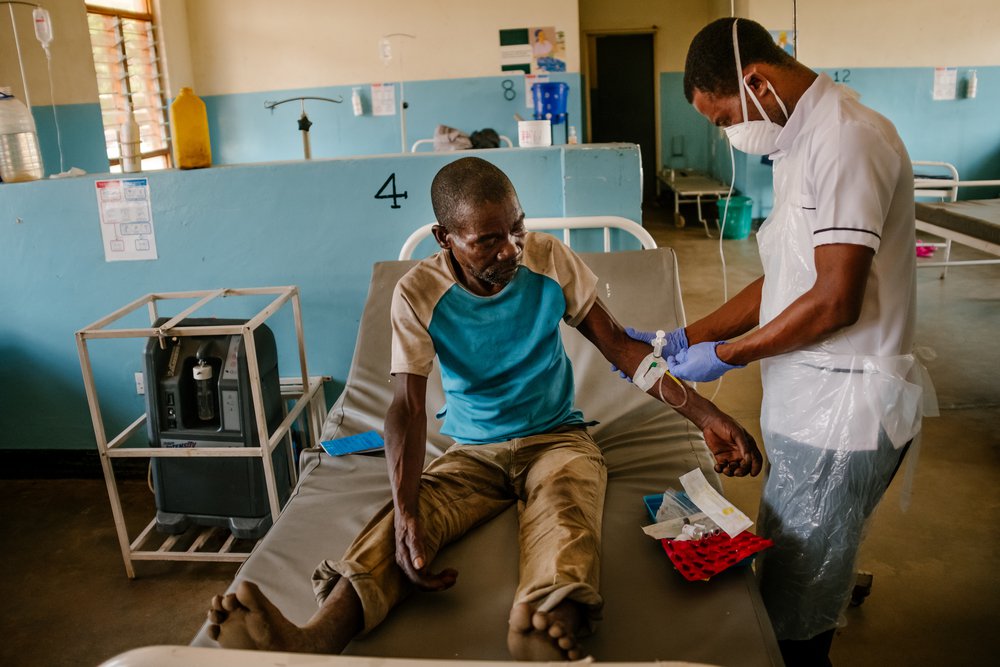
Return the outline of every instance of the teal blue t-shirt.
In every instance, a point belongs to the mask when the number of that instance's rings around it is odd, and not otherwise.
[[[574,407],[574,379],[571,365],[562,343],[560,320],[574,326],[585,317],[596,298],[596,277],[573,252],[551,235],[530,233],[526,237],[522,263],[511,282],[496,295],[485,297],[472,294],[455,280],[447,252],[441,252],[415,266],[397,285],[392,306],[393,336],[392,371],[428,375],[435,354],[439,362],[446,403],[438,415],[444,419],[440,432],[462,443],[483,444],[548,432],[564,424],[583,424],[583,414]]]

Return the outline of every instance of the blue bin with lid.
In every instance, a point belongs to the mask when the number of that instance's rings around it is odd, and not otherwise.
[[[752,198],[744,196],[734,196],[729,198],[721,198],[717,201],[719,225],[721,225],[725,214],[725,226],[722,232],[722,238],[738,240],[745,239],[750,235],[752,214]],[[728,200],[728,212],[725,210]]]

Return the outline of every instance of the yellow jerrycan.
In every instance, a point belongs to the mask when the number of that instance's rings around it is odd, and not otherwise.
[[[174,167],[182,169],[191,169],[211,166],[211,151],[206,108],[204,102],[196,96],[190,87],[182,87],[178,96],[170,105],[170,120],[173,148]]]

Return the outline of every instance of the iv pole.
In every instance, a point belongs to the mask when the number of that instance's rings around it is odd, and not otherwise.
[[[333,99],[329,98],[308,96],[302,97],[294,97],[279,101],[265,101],[264,106],[273,112],[274,108],[282,104],[296,100],[300,101],[301,114],[298,120],[298,128],[302,134],[304,160],[311,160],[311,149],[309,135],[309,129],[313,124],[309,119],[305,110],[305,100],[312,100],[323,101],[333,103],[342,103],[342,98]]]
[[[399,74],[400,90],[400,114],[401,136],[401,152],[406,154],[407,150],[406,123],[406,111],[408,108],[408,104],[405,100],[405,80],[403,56],[403,49],[401,45],[399,62],[400,62]],[[392,33],[383,35],[380,41],[380,56],[387,67],[392,58],[390,38],[395,37],[403,37],[411,39],[416,39],[415,35],[404,33]]]
[[[41,6],[34,3],[17,0],[1,0],[0,4],[7,4],[12,26],[19,67],[22,83],[25,105],[31,113],[32,109],[22,57],[18,31],[13,10],[13,4],[28,6],[35,8],[40,8]]]

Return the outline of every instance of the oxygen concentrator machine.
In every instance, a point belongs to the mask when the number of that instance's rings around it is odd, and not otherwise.
[[[144,364],[149,441],[151,447],[258,447],[260,443],[252,396],[245,344],[242,335],[167,336],[164,349],[157,338],[150,338],[145,349]],[[251,457],[153,457],[151,464],[156,506],[156,528],[162,533],[181,534],[192,525],[226,527],[239,539],[261,538],[272,523],[261,458]],[[253,333],[260,373],[262,402],[269,431],[273,431],[283,419],[275,339],[267,325],[260,325]],[[284,505],[290,492],[288,437],[271,452],[280,505]],[[179,327],[246,324],[246,320],[190,318],[180,322]],[[162,317],[155,325],[160,326],[168,320]]]

